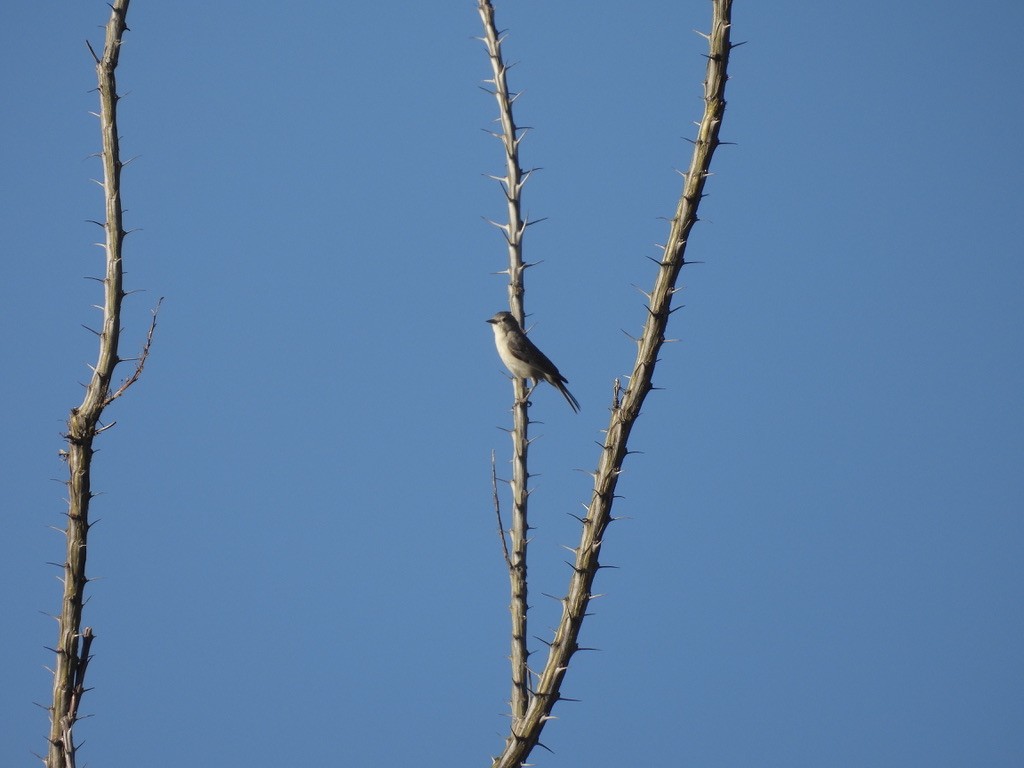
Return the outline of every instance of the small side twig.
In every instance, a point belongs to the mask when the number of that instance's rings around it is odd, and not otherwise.
[[[508,548],[507,540],[501,514],[500,501],[497,486],[497,481],[495,451],[491,450],[491,473],[493,502],[497,520],[499,537],[502,545],[504,559],[508,568],[511,570],[512,566]]]
[[[125,391],[139,379],[143,371],[146,362],[150,353],[154,334],[157,323],[157,316],[163,300],[161,296],[151,313],[152,317],[144,345],[139,357],[136,360],[136,365],[131,375],[121,384],[117,390],[108,396],[104,403],[105,407],[125,393]]]

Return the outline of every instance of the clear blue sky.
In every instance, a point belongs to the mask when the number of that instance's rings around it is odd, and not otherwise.
[[[474,3],[133,3],[119,72],[125,177],[128,287],[124,354],[140,348],[151,306],[166,297],[145,378],[108,413],[119,424],[99,440],[87,620],[97,633],[80,760],[101,766],[484,765],[503,743],[508,688],[507,583],[490,504],[489,451],[506,467],[510,395],[485,319],[506,305],[503,242],[482,220],[502,216],[500,146],[485,134],[496,107],[477,86],[489,74]],[[735,52],[723,140],[691,246],[672,334],[633,443],[605,561],[583,644],[602,650],[577,657],[556,714],[533,761],[542,766],[1019,766],[1024,763],[1024,439],[1022,137],[1021,3],[816,3],[735,1]],[[569,575],[564,562],[588,488],[614,377],[629,373],[642,296],[675,203],[699,111],[709,2],[558,4],[535,1],[498,4],[522,124],[535,127],[523,145],[523,164],[543,168],[526,187],[526,210],[545,221],[528,232],[528,304],[536,340],[562,368],[584,409],[577,417],[550,388],[534,396],[533,633],[546,639]],[[44,747],[52,655],[59,572],[63,500],[60,432],[95,356],[96,285],[100,208],[93,66],[83,41],[100,42],[105,3],[6,3],[0,12],[7,115],[0,125],[6,181],[0,189],[4,236],[5,530],[0,542],[0,626],[4,639],[0,701],[0,765],[29,765]]]

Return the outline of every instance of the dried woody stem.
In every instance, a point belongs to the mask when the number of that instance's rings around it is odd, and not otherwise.
[[[524,717],[515,719],[503,753],[493,761],[493,768],[515,768],[522,765],[539,741],[540,734],[560,694],[561,685],[573,654],[579,649],[578,637],[592,595],[591,590],[599,565],[599,557],[604,533],[610,521],[616,485],[627,450],[627,439],[639,415],[646,396],[652,389],[652,377],[665,336],[677,279],[683,265],[688,234],[697,220],[697,212],[713,154],[719,143],[718,135],[726,103],[724,98],[730,50],[731,0],[713,0],[713,16],[705,83],[705,111],[700,123],[692,157],[654,285],[649,298],[648,314],[628,387],[620,397],[617,390],[592,494],[575,557],[568,593],[562,602],[562,614],[549,650],[548,658],[537,682]]]
[[[492,491],[493,504],[495,509],[499,535],[506,564],[511,570],[511,561],[501,515],[500,500],[498,492],[495,450],[491,450],[491,469]]]
[[[100,419],[104,408],[138,378],[148,354],[156,319],[155,311],[143,354],[137,359],[135,372],[116,390],[110,391],[114,370],[121,360],[118,356],[121,305],[124,294],[122,280],[122,243],[125,235],[120,197],[120,162],[116,115],[117,97],[115,75],[129,0],[115,0],[107,26],[102,56],[97,56],[90,45],[96,64],[99,91],[105,202],[105,261],[103,325],[99,335],[98,358],[81,404],[71,410],[68,423],[66,460],[69,468],[68,506],[62,604],[59,616],[48,753],[45,762],[46,768],[75,768],[76,752],[73,733],[85,688],[84,681],[94,635],[91,628],[81,629],[86,573],[89,504],[92,496],[90,474],[94,437],[101,432]]]
[[[528,489],[527,455],[529,443],[528,434],[529,425],[526,381],[514,378],[513,429],[511,433],[513,448],[511,491],[512,498],[511,543],[508,561],[511,595],[510,608],[512,631],[510,660],[512,683],[510,702],[513,728],[517,728],[527,709],[530,698],[527,638],[527,605]],[[481,39],[487,49],[494,77],[486,82],[492,84],[499,111],[500,130],[491,133],[502,142],[505,151],[506,175],[496,178],[501,184],[507,200],[508,224],[495,224],[503,233],[507,242],[509,265],[507,270],[510,311],[524,328],[525,322],[523,274],[527,266],[522,260],[522,239],[528,224],[521,217],[521,192],[530,173],[523,171],[519,163],[518,148],[523,136],[513,120],[512,105],[516,95],[509,92],[506,75],[507,67],[502,56],[501,46],[502,40],[495,25],[494,10],[489,0],[478,0],[478,9],[483,23],[484,35]]]

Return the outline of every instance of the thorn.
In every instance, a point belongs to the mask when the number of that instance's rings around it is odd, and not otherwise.
[[[501,224],[485,217],[482,217],[486,222],[499,229],[500,229],[507,234],[509,233],[509,225],[505,224]]]
[[[652,301],[652,294],[645,291],[635,284],[630,284],[633,288],[647,298],[648,302]]]

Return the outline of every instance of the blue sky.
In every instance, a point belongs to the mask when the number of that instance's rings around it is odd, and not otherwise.
[[[502,216],[500,146],[485,134],[496,108],[478,86],[488,75],[474,3],[311,4],[292,12],[275,3],[135,2],[119,71],[125,179],[127,287],[124,353],[140,348],[151,306],[166,296],[145,378],[108,413],[118,423],[98,443],[87,621],[97,632],[80,758],[93,766],[294,765],[332,761],[355,765],[483,765],[502,746],[508,690],[507,583],[490,502],[489,452],[507,461],[510,394],[485,319],[506,305],[503,241],[482,220]],[[1022,297],[1021,4],[1002,0],[979,14],[958,3],[735,3],[734,55],[723,140],[690,248],[672,334],[634,438],[605,560],[583,644],[601,651],[577,656],[560,705],[534,761],[541,766],[1019,766],[1024,760]],[[547,638],[569,575],[564,561],[597,452],[614,378],[629,373],[642,296],[678,194],[700,101],[709,2],[575,5],[529,1],[497,5],[527,138],[522,162],[542,169],[526,187],[525,210],[546,221],[529,230],[527,302],[535,340],[560,365],[584,410],[576,416],[550,388],[534,395],[532,633]],[[61,429],[93,361],[96,290],[99,196],[93,67],[83,40],[101,41],[104,3],[7,3],[0,12],[9,117],[0,125],[8,181],[0,191],[7,257],[4,287],[7,529],[0,545],[0,624],[4,637],[0,765],[28,764],[44,745],[52,643],[62,544]]]

